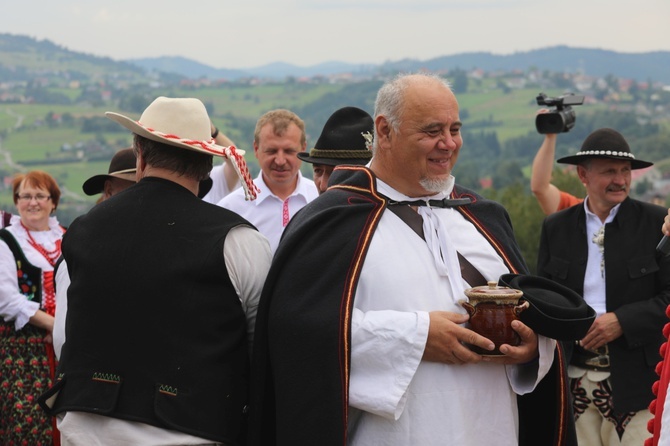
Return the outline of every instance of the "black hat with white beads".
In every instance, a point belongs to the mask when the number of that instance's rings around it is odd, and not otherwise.
[[[631,169],[639,169],[652,166],[652,162],[637,160],[631,152],[628,144],[622,135],[615,130],[608,128],[602,128],[592,132],[584,141],[580,150],[577,154],[561,158],[556,161],[560,163],[577,165],[590,158],[605,158],[631,161]]]

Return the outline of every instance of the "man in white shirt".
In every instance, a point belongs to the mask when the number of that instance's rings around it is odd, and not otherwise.
[[[302,176],[300,170],[301,162],[297,155],[306,150],[306,138],[304,122],[293,112],[281,108],[265,113],[257,122],[254,134],[254,153],[260,165],[261,171],[254,182],[260,191],[255,201],[247,201],[242,190],[234,191],[219,201],[218,205],[237,213],[250,222],[264,235],[269,239],[273,253],[276,249],[284,229],[292,217],[309,202],[319,195],[313,181]]]
[[[501,206],[455,184],[451,172],[462,144],[458,103],[446,81],[430,75],[404,75],[382,86],[375,106],[373,156],[370,166],[338,166],[333,172],[329,189],[301,211],[287,228],[268,275],[257,316],[250,423],[250,444],[305,445],[456,445],[460,446],[575,445],[568,413],[566,379],[556,342],[538,335],[518,320],[511,324],[522,339],[520,346],[498,346],[504,356],[480,356],[465,346],[466,342],[491,352],[493,342],[462,326],[469,318],[459,303],[470,284],[462,277],[458,253],[477,269],[486,281],[497,281],[501,274],[527,272],[506,212]],[[422,223],[415,229],[392,208],[401,209]]]

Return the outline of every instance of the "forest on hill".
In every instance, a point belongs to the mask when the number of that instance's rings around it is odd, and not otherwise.
[[[377,72],[363,78],[338,75],[319,75],[305,78],[265,79],[252,77],[237,80],[204,78],[192,79],[172,73],[150,72],[129,63],[71,52],[52,43],[0,34],[0,176],[5,189],[14,173],[31,169],[43,169],[55,176],[65,192],[58,211],[59,219],[66,225],[94,204],[94,199],[83,194],[80,186],[87,177],[107,171],[108,161],[116,150],[129,146],[131,137],[126,130],[104,117],[104,112],[110,110],[138,118],[146,106],[157,96],[196,97],[203,101],[216,125],[244,151],[252,174],[257,174],[258,168],[251,146],[256,119],[265,111],[276,108],[290,108],[305,120],[308,136],[308,149],[314,144],[328,116],[342,106],[357,106],[372,113],[377,90],[384,80],[402,70]],[[443,69],[439,72],[451,82],[459,100],[464,142],[454,174],[458,182],[502,203],[507,207],[529,266],[533,267],[542,214],[529,190],[529,167],[543,137],[535,131],[536,97],[541,91],[553,97],[569,92],[585,96],[584,104],[573,107],[577,117],[575,128],[558,136],[558,156],[576,152],[587,134],[598,127],[614,127],[626,136],[637,157],[656,162],[655,175],[635,181],[633,195],[643,200],[655,193],[668,193],[663,187],[670,174],[667,145],[670,140],[670,91],[663,83],[619,77],[616,73],[599,76],[583,73],[555,72],[529,67],[524,70]],[[571,173],[556,169],[555,180],[560,186],[578,195],[583,194],[581,185]],[[12,210],[11,192],[0,191],[0,208]],[[303,165],[304,174],[311,176],[311,166]]]

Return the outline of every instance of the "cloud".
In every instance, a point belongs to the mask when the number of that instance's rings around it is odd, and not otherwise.
[[[637,0],[632,10],[628,0],[564,0],[559,3],[547,0],[331,0],[187,0],[116,0],[104,3],[84,0],[61,0],[54,2],[39,0],[6,1],[0,16],[0,30],[49,40],[73,50],[119,59],[180,55],[220,68],[246,68],[278,61],[306,65],[335,60],[354,63],[378,63],[406,58],[425,60],[446,55],[477,51],[505,54],[557,45],[606,49],[624,52],[670,50],[670,0]]]
[[[113,13],[112,15],[109,11],[110,10],[105,9],[101,9],[92,17],[92,21],[95,23],[109,23],[114,21]]]

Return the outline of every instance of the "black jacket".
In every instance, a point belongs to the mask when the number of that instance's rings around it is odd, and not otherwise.
[[[662,329],[667,320],[665,310],[670,302],[670,257],[660,257],[654,249],[662,237],[661,228],[667,211],[662,207],[628,198],[622,202],[614,220],[605,227],[606,311],[615,313],[623,330],[623,335],[609,344],[613,406],[620,413],[630,412],[646,409],[653,398],[651,386],[658,377],[653,369],[660,360],[659,348],[663,341]],[[586,234],[586,216],[583,203],[546,217],[543,224],[538,259],[538,274],[547,277],[572,289],[582,296],[588,253],[587,241],[593,234]]]

